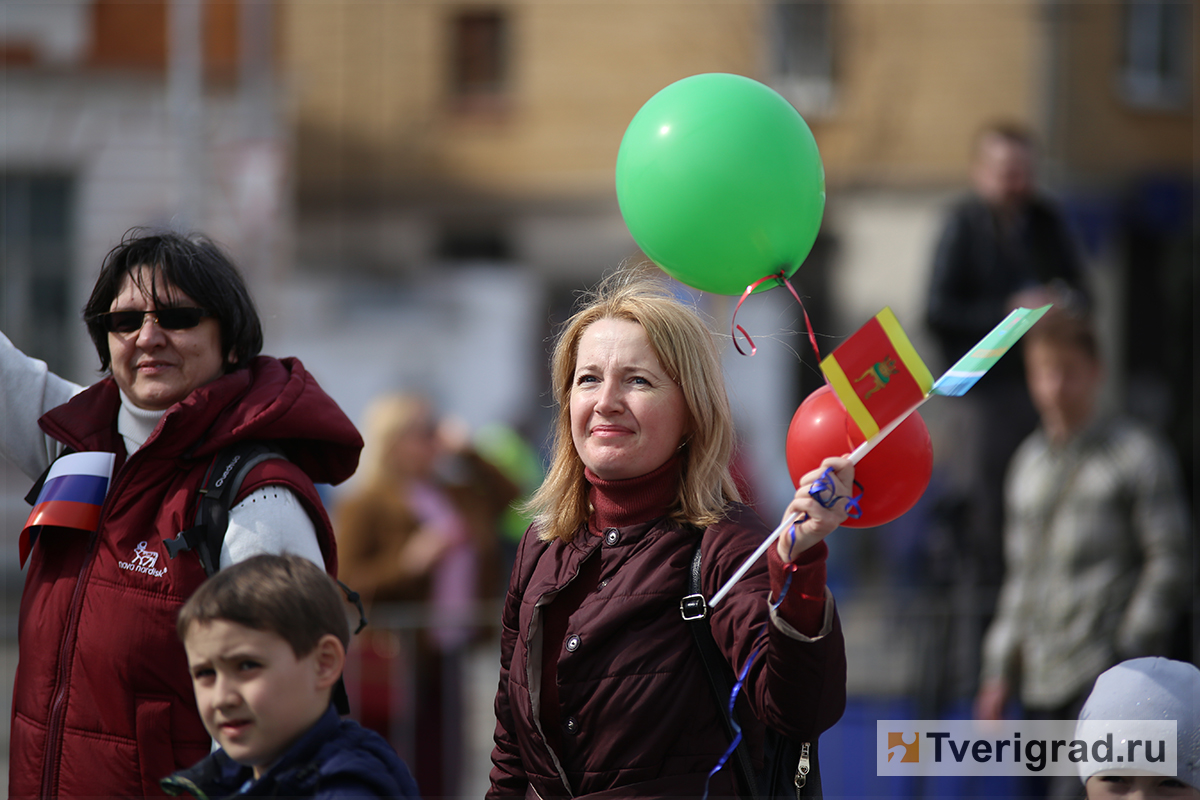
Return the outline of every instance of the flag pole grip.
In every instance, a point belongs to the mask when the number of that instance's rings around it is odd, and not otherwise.
[[[733,586],[782,534],[786,530],[797,520],[797,514],[790,514],[739,567],[720,589],[715,593],[708,603],[709,607],[714,607],[726,596]],[[891,433],[921,405],[933,395],[926,395],[920,401],[898,416],[876,434],[856,448],[848,457],[851,464],[857,464],[880,442]]]

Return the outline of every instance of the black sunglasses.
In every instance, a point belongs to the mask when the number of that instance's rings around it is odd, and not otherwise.
[[[130,333],[140,330],[144,323],[145,315],[150,314],[159,327],[168,330],[181,330],[194,328],[206,317],[212,316],[209,312],[201,308],[187,307],[175,307],[141,311],[117,311],[98,314],[91,318],[98,322],[103,329],[111,333]]]

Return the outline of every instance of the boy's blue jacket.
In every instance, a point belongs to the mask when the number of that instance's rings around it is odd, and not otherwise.
[[[239,765],[219,749],[195,765],[161,780],[163,790],[174,796],[189,794],[198,798],[223,798],[233,796],[315,797],[330,800],[349,798],[401,798],[405,800],[420,800],[418,788],[407,766],[382,737],[351,720],[340,719],[332,704],[314,726],[308,730],[260,780],[253,780],[252,767]]]

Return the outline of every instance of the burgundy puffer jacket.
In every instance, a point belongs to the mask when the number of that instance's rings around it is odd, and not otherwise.
[[[500,681],[496,704],[497,721],[489,797],[640,797],[700,797],[706,776],[728,745],[704,668],[680,611],[698,530],[665,520],[606,531],[603,537],[582,534],[569,544],[540,542],[532,529],[522,540],[504,609]],[[763,722],[799,741],[811,741],[839,719],[845,707],[845,648],[831,596],[826,596],[826,625],[815,639],[784,631],[770,616],[767,560],[761,558],[710,615],[713,637],[733,668],[739,672],[756,646],[764,644],[739,699],[746,707],[739,714],[756,762],[761,762]],[[581,563],[588,558],[601,558],[600,584],[572,616],[557,666],[563,748],[555,753],[546,744],[539,719],[541,654],[545,606],[578,575]],[[725,519],[702,532],[702,587],[709,598],[770,532],[754,512],[741,504],[731,504]],[[729,768],[714,777],[709,796],[734,796]]]
[[[162,794],[158,780],[205,757],[212,745],[197,712],[184,651],[174,632],[179,607],[206,577],[197,557],[189,551],[170,561],[162,542],[193,524],[203,474],[216,451],[238,440],[270,440],[282,446],[291,461],[271,460],[254,469],[242,488],[242,496],[264,485],[285,485],[300,498],[317,528],[328,571],[336,572],[336,553],[330,525],[312,482],[341,482],[355,470],[362,441],[352,423],[297,361],[258,357],[251,365],[203,386],[168,411],[144,446],[127,459],[115,425],[120,398],[112,379],[103,380],[41,418],[44,433],[78,451],[116,452],[117,464],[96,534],[44,527],[32,551],[20,609],[19,660],[14,690],[10,750],[10,797],[124,797]]]

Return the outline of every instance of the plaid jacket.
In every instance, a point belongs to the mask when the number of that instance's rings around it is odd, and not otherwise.
[[[1188,518],[1176,462],[1165,444],[1139,425],[1123,418],[1098,420],[1061,447],[1053,447],[1040,429],[1024,441],[1012,459],[1006,483],[1005,576],[995,619],[984,641],[983,678],[1002,677],[1020,683],[1022,700],[1028,708],[1054,708],[1087,691],[1100,673],[1122,659],[1160,653],[1188,588]]]

